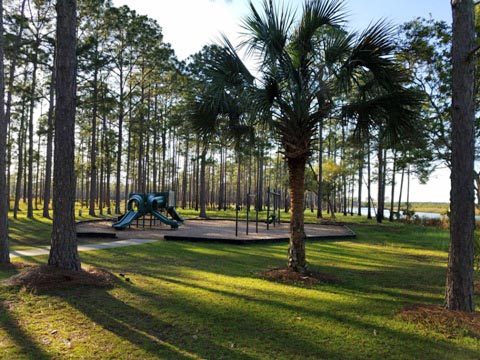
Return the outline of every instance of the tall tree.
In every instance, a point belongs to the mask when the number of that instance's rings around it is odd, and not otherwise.
[[[410,117],[401,120],[407,112],[408,101],[404,103],[406,92],[400,84],[398,78],[402,77],[391,58],[394,48],[391,27],[382,21],[372,25],[358,36],[351,34],[340,28],[344,24],[345,14],[342,1],[309,0],[305,2],[298,23],[290,9],[277,9],[271,1],[264,0],[261,13],[251,4],[251,13],[244,22],[246,37],[244,43],[249,53],[258,55],[261,60],[262,89],[256,93],[256,103],[271,112],[275,131],[282,146],[287,163],[290,185],[291,216],[290,221],[290,244],[288,252],[288,267],[299,272],[306,271],[304,216],[304,193],[305,165],[311,155],[311,147],[319,120],[329,115],[333,105],[333,78],[341,79],[335,88],[340,94],[350,90],[358,83],[373,82],[377,91],[376,106],[382,105],[382,117],[376,120],[371,117],[362,119],[369,125],[388,122],[389,133],[399,134],[411,130]],[[386,103],[395,100],[394,116],[385,113]],[[376,107],[371,101],[370,106]]]
[[[0,263],[10,263],[9,250],[8,225],[8,215],[9,205],[8,190],[6,184],[7,162],[6,164],[7,121],[4,110],[5,86],[4,60],[5,56],[4,37],[3,14],[3,0],[0,0]]]
[[[452,158],[451,189],[451,220],[450,231],[451,239],[446,281],[445,307],[450,310],[458,310],[470,312],[475,311],[473,274],[475,214],[474,209],[474,147],[475,143],[474,132],[475,109],[474,104],[474,56],[475,46],[474,5],[473,0],[451,0],[453,18],[452,55]]]
[[[74,214],[75,191],[74,152],[74,139],[76,99],[76,68],[77,64],[76,51],[76,0],[58,0],[56,4],[57,18],[57,25],[56,32],[57,36],[56,95],[56,102],[55,127],[57,136],[55,136],[54,161],[53,212],[53,220],[50,255],[48,260],[48,264],[64,269],[81,270],[81,265],[77,247]]]

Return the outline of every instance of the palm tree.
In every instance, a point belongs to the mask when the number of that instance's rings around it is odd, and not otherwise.
[[[259,61],[259,76],[254,82],[228,40],[224,46],[224,66],[217,66],[217,70],[227,69],[231,72],[217,84],[220,92],[226,93],[224,80],[234,80],[246,88],[250,86],[250,103],[256,105],[256,112],[261,119],[268,120],[280,144],[287,164],[290,187],[290,241],[287,266],[293,271],[307,272],[305,247],[304,212],[305,167],[312,153],[312,147],[319,123],[331,115],[335,107],[335,98],[345,101],[345,94],[352,91],[367,80],[374,84],[377,92],[384,95],[395,93],[395,102],[400,114],[411,104],[401,102],[403,88],[400,84],[404,78],[393,62],[392,53],[394,49],[392,33],[384,22],[376,23],[359,35],[349,33],[342,28],[346,16],[341,0],[306,0],[299,18],[292,9],[275,7],[272,0],[263,0],[261,12],[250,2],[251,13],[243,21],[244,39],[241,45],[249,55]],[[390,120],[389,133],[404,133],[410,122],[401,122],[399,117],[374,119],[370,117],[362,118],[369,125],[372,120],[379,122]],[[238,82],[239,76],[246,81]]]

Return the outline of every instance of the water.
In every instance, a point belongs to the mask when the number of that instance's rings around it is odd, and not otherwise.
[[[441,219],[442,214],[427,212],[415,212],[414,216],[415,215],[421,218],[430,219]],[[362,215],[368,216],[368,208],[366,207],[362,207],[361,210]],[[384,214],[385,218],[389,218],[391,212],[387,209],[385,209]],[[371,213],[372,217],[375,217],[376,213],[376,208],[371,207]],[[354,214],[356,214],[358,210],[358,209],[354,208]],[[404,217],[403,213],[401,210],[402,217]]]
[[[417,216],[424,219],[441,219],[442,215],[443,214],[428,212],[415,212],[414,216]],[[361,210],[362,215],[368,216],[368,208],[366,207],[362,207]],[[384,217],[388,219],[390,215],[390,211],[387,209],[385,209],[384,213]],[[375,217],[376,213],[376,208],[371,207],[371,213],[372,217]],[[480,221],[480,216],[476,215],[475,218],[476,220]],[[354,214],[357,214],[358,209],[354,207]],[[401,212],[402,214],[401,218],[404,218],[403,212]]]

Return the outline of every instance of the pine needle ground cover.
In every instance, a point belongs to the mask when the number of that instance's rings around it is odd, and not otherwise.
[[[478,359],[480,352],[480,335],[472,324],[478,319],[459,321],[457,317],[446,319],[435,315],[435,305],[441,305],[443,298],[449,233],[438,229],[409,225],[361,225],[352,225],[358,236],[354,241],[321,242],[307,243],[307,254],[312,270],[325,276],[328,281],[302,281],[284,282],[263,276],[267,271],[284,267],[286,244],[239,246],[220,244],[179,243],[162,241],[139,246],[81,253],[84,266],[105,269],[114,275],[108,286],[75,285],[40,289],[0,286],[0,358],[17,359],[83,358],[90,359],[389,359]],[[1,280],[21,271],[18,267],[0,270]],[[46,264],[46,257],[34,259]]]

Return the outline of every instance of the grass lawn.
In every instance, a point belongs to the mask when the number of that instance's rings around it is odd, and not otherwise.
[[[20,211],[19,210],[17,219],[13,219],[13,212],[10,213],[9,229],[10,245],[11,250],[23,250],[38,247],[46,247],[50,246],[50,238],[51,234],[52,220],[42,216],[42,210],[34,210],[34,219],[32,220],[28,219],[26,209],[24,209]],[[76,216],[76,221],[83,221],[103,219],[111,216],[106,214],[106,210],[104,216],[100,216],[95,217],[88,215],[88,209],[82,209],[82,216],[79,216],[79,208],[76,208],[75,212]],[[94,240],[85,238],[80,239],[84,243],[96,241]]]
[[[115,285],[105,288],[80,286],[34,292],[19,288],[0,287],[0,358],[11,359],[158,359],[480,359],[480,334],[454,324],[446,326],[433,322],[413,323],[402,319],[398,314],[405,306],[416,304],[442,304],[449,234],[443,230],[412,225],[394,224],[377,225],[363,219],[350,225],[359,236],[353,241],[307,243],[307,256],[312,269],[335,277],[338,281],[311,285],[278,283],[261,278],[259,273],[284,266],[287,244],[239,246],[223,244],[182,243],[161,241],[139,246],[81,253],[83,265],[104,268],[116,275]],[[0,279],[5,279],[17,271],[3,268],[0,272]],[[46,264],[46,256],[21,260]]]

